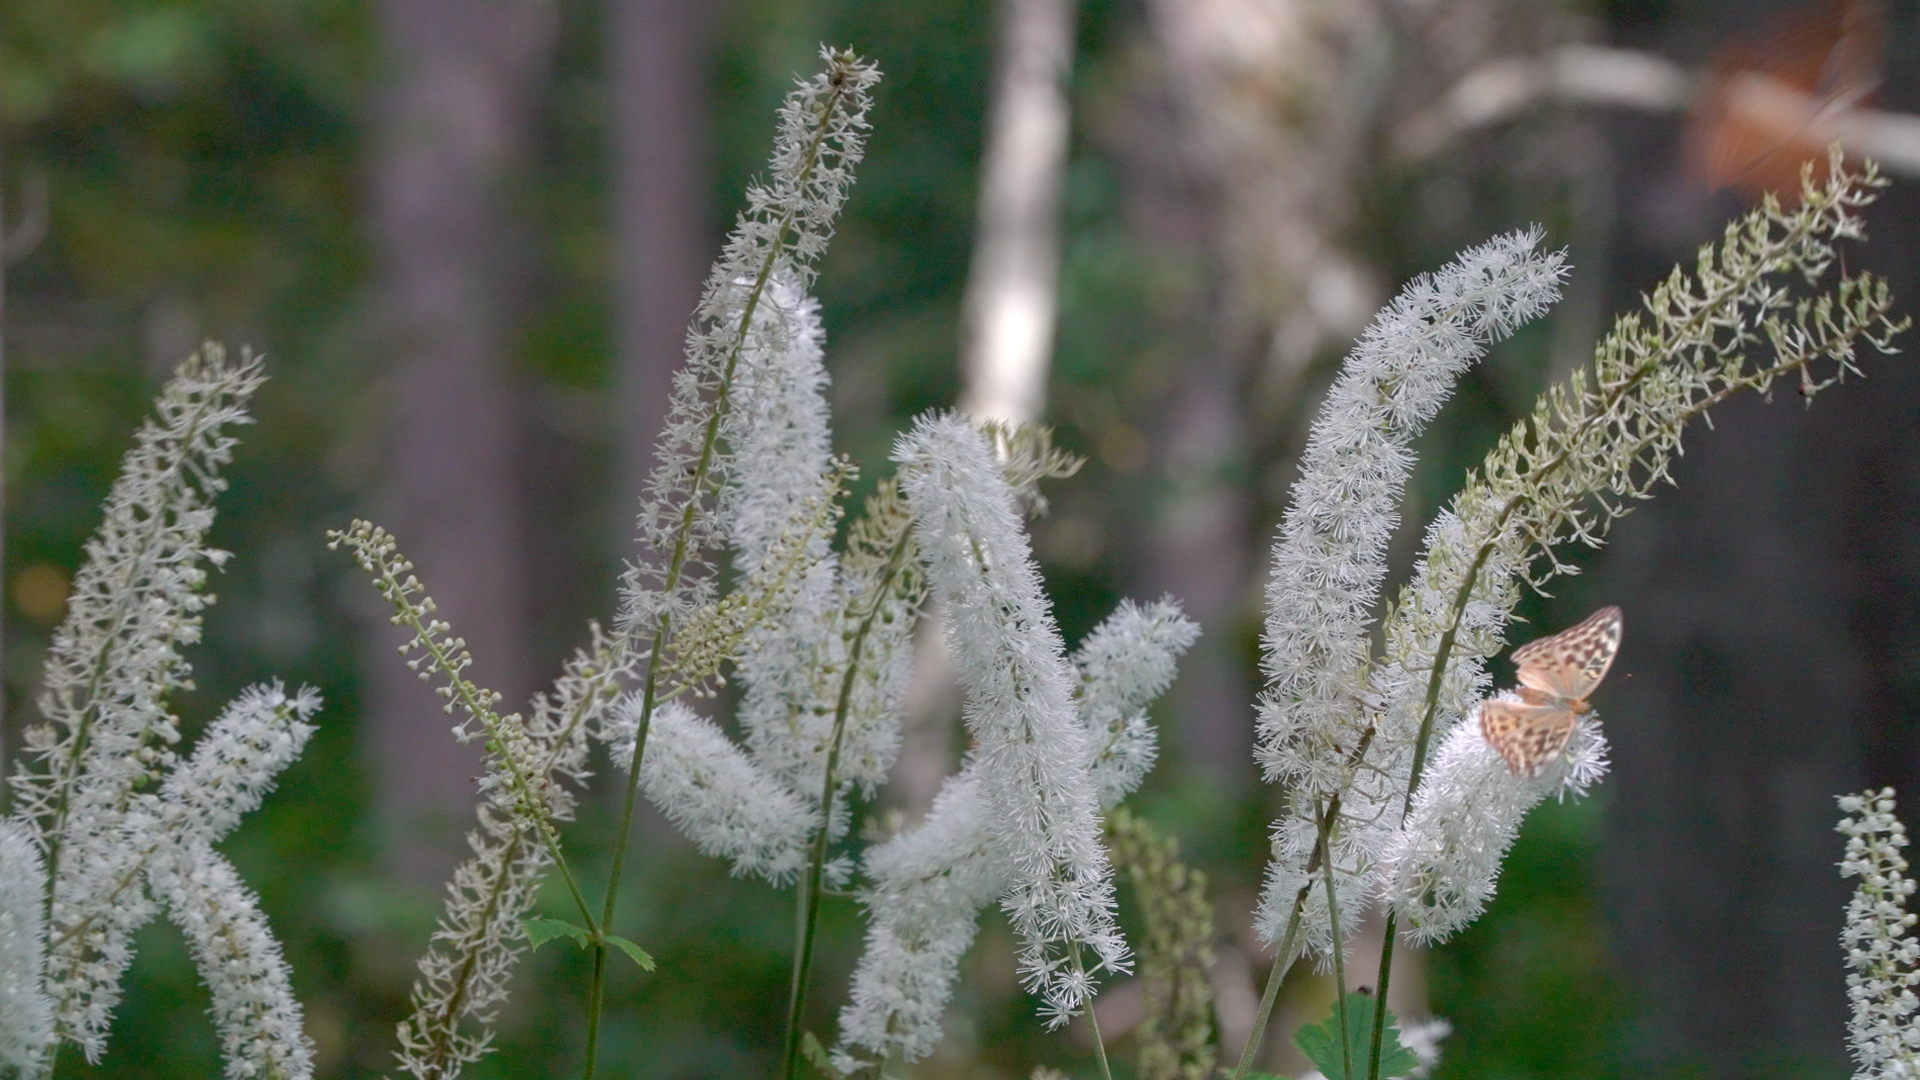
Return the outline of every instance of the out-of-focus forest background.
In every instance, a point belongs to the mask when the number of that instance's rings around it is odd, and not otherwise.
[[[320,735],[227,846],[285,942],[324,1077],[379,1075],[471,803],[471,775],[430,695],[396,661],[377,597],[321,532],[369,515],[394,528],[477,658],[479,680],[523,700],[611,606],[634,493],[698,283],[769,144],[773,106],[823,41],[855,47],[885,70],[868,158],[820,278],[838,443],[878,478],[892,437],[916,411],[956,405],[968,388],[960,350],[995,61],[1022,0],[107,0],[9,0],[0,6],[0,174],[5,242],[5,746],[17,750],[49,635],[120,455],[163,374],[205,336],[267,352],[270,373],[213,538],[230,551],[183,712],[194,730],[240,685],[276,674],[325,691]],[[1316,398],[1354,334],[1402,281],[1495,232],[1539,222],[1576,268],[1558,312],[1495,351],[1425,439],[1397,560],[1403,574],[1422,523],[1539,390],[1583,360],[1612,317],[1835,130],[1882,155],[1897,177],[1848,262],[1887,274],[1903,302],[1920,293],[1920,217],[1908,113],[1920,112],[1920,12],[1913,3],[1704,0],[1084,0],[1071,10],[1070,138],[1060,184],[1058,318],[1043,417],[1088,465],[1054,487],[1034,538],[1069,646],[1123,597],[1180,596],[1206,633],[1157,715],[1166,755],[1134,803],[1208,873],[1220,920],[1219,1017],[1236,1051],[1267,964],[1249,919],[1277,795],[1259,784],[1249,755],[1264,556]],[[1733,404],[1692,434],[1673,489],[1624,521],[1588,573],[1522,608],[1538,629],[1562,628],[1603,602],[1626,609],[1626,646],[1599,700],[1616,767],[1596,799],[1540,808],[1529,822],[1487,918],[1395,976],[1396,1008],[1452,1020],[1440,1077],[1846,1076],[1834,794],[1889,782],[1920,796],[1920,371],[1893,356],[1804,411],[1795,395]],[[659,958],[658,973],[614,975],[602,1067],[616,1077],[758,1076],[776,1061],[788,978],[791,896],[727,874],[656,821],[639,835],[621,928]],[[62,1062],[62,1076],[208,1077],[221,1068],[204,994],[171,927],[146,930],[104,1063]],[[926,1077],[1023,1077],[1037,1064],[1089,1069],[1085,1042],[1045,1032],[1015,981],[1009,933],[990,915]],[[482,1077],[567,1075],[578,1067],[584,957],[550,946],[527,964]],[[923,671],[897,785],[870,813],[921,811],[962,748],[956,700]],[[860,939],[855,903],[827,905],[810,1027],[830,1031]],[[1270,1066],[1298,1070],[1282,1029],[1325,1009],[1331,980],[1301,971],[1285,991]],[[1759,123],[1738,92],[1758,72],[1825,111]],[[615,806],[590,798],[570,842],[603,852]],[[1102,999],[1109,1033],[1127,1028],[1125,987]]]

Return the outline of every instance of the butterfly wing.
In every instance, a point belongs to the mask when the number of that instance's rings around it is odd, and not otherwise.
[[[1611,606],[1598,610],[1581,623],[1567,630],[1535,641],[1515,651],[1512,657],[1520,684],[1565,700],[1585,700],[1605,676],[1618,651],[1622,636],[1622,616],[1619,607]]]
[[[1480,708],[1481,731],[1487,742],[1506,762],[1514,776],[1537,777],[1566,747],[1576,727],[1576,717],[1570,709],[1560,704],[1534,704],[1493,699],[1482,702]]]

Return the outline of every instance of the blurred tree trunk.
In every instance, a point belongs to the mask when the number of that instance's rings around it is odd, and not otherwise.
[[[1615,762],[1601,865],[1615,951],[1639,1006],[1633,1052],[1646,1066],[1700,1063],[1714,1076],[1742,1076],[1780,1059],[1844,1063],[1847,1004],[1837,936],[1847,889],[1834,868],[1841,852],[1833,797],[1872,784],[1898,784],[1908,822],[1920,811],[1920,744],[1913,718],[1920,706],[1920,477],[1911,446],[1920,406],[1920,375],[1904,357],[1866,357],[1866,380],[1829,390],[1806,412],[1788,391],[1770,406],[1749,399],[1715,413],[1715,430],[1692,431],[1672,489],[1621,525],[1602,596],[1626,608],[1626,640],[1609,707]],[[1717,231],[1728,202],[1711,203],[1682,184],[1672,125],[1622,124],[1617,152],[1629,183],[1619,304]],[[1895,185],[1870,215],[1870,243],[1847,253],[1847,264],[1886,273],[1900,306],[1910,311],[1920,281],[1911,258],[1920,236],[1920,200]],[[1721,0],[1647,34],[1667,53],[1697,58],[1758,20],[1750,6]],[[1920,109],[1913,72],[1889,69],[1884,108]],[[1908,57],[1919,45],[1908,9],[1886,52]]]
[[[1019,424],[1043,419],[1057,323],[1061,195],[1069,146],[1071,103],[1068,91],[1074,61],[1076,0],[1000,0],[997,13],[994,74],[982,166],[978,218],[960,325],[961,409],[975,420]],[[925,612],[906,698],[901,752],[890,775],[889,802],[916,819],[929,809],[941,785],[954,771],[954,728],[960,714],[960,687],[941,632],[943,615],[937,602]]]
[[[1060,255],[1060,201],[1069,141],[1070,102],[1067,92],[1073,65],[1076,0],[1000,0],[995,79],[984,155],[975,248],[963,306],[961,335],[962,409],[975,418],[1017,424],[1041,419],[1054,342]]]
[[[1865,380],[1831,389],[1805,411],[1789,390],[1770,406],[1747,398],[1715,414],[1714,429],[1692,431],[1672,489],[1622,523],[1597,599],[1622,605],[1628,626],[1617,674],[1604,692],[1615,756],[1601,866],[1615,952],[1638,1007],[1631,1053],[1645,1066],[1702,1065],[1714,1077],[1752,1075],[1767,1064],[1791,1058],[1844,1070],[1846,1003],[1838,935],[1847,887],[1837,875],[1836,795],[1870,785],[1897,784],[1906,820],[1920,818],[1920,544],[1920,472],[1911,449],[1920,409],[1920,377],[1910,356],[1868,357]],[[1719,231],[1730,201],[1712,202],[1682,180],[1674,125],[1636,120],[1619,125],[1616,147],[1626,209],[1616,309]],[[1846,253],[1847,264],[1887,274],[1901,308],[1911,312],[1920,280],[1911,255],[1920,241],[1920,204],[1909,186],[1895,185],[1869,216],[1869,243]],[[1766,13],[1720,0],[1689,12],[1688,20],[1642,27],[1633,42],[1696,61]],[[1916,71],[1889,69],[1883,108],[1920,109]],[[1912,56],[1920,44],[1911,7],[1896,20],[1888,56]]]
[[[474,681],[505,695],[505,708],[518,709],[531,689],[523,508],[518,471],[522,421],[509,355],[516,303],[514,199],[537,97],[551,56],[555,11],[540,0],[380,0],[377,18],[390,78],[377,103],[371,177],[373,235],[388,345],[392,352],[388,467],[375,500],[454,632],[469,643]],[[396,632],[370,634],[366,664],[367,744],[373,757],[377,805],[394,869],[413,881],[436,885],[459,853],[458,844],[473,811],[480,749],[453,743],[441,701],[393,655]]]
[[[709,203],[710,148],[708,144],[711,36],[716,6],[699,0],[613,0],[606,6],[611,132],[614,156],[613,215],[615,254],[614,310],[616,357],[618,489],[616,551],[629,551],[635,515],[665,413],[673,373],[683,361],[687,331],[713,251]]]
[[[611,549],[622,559],[632,557],[636,516],[667,410],[673,375],[684,361],[686,334],[715,250],[710,206],[711,150],[709,143],[712,40],[718,9],[702,0],[610,0],[604,8],[613,163],[615,470]],[[642,799],[639,818],[651,845],[685,846],[684,836]]]

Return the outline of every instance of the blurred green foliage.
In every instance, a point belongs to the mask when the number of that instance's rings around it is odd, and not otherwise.
[[[321,545],[377,474],[383,359],[372,345],[371,252],[364,215],[369,116],[382,66],[371,4],[344,0],[17,0],[0,6],[0,100],[10,204],[20,201],[24,177],[45,177],[52,225],[40,246],[9,272],[6,451],[7,715],[24,716],[59,603],[122,452],[164,370],[205,334],[266,350],[272,376],[234,467],[213,542],[238,554],[216,583],[205,644],[192,652],[200,689],[178,703],[191,735],[244,683],[276,675],[322,688],[328,703],[312,746],[226,846],[285,942],[325,1077],[369,1077],[389,1070],[393,1032],[437,904],[378,878],[356,729],[356,632],[371,590]],[[714,79],[716,236],[765,156],[773,106],[822,40],[854,45],[885,70],[869,158],[820,279],[838,406],[838,441],[878,476],[893,434],[914,411],[950,405],[957,391],[955,328],[967,263],[991,42],[991,5],[975,0],[736,0],[719,28]],[[1069,169],[1058,359],[1051,393],[1061,443],[1093,461],[1056,496],[1056,520],[1041,523],[1040,549],[1069,644],[1110,609],[1125,569],[1112,538],[1071,528],[1101,507],[1153,498],[1156,481],[1137,465],[1138,424],[1182,360],[1168,297],[1190,293],[1201,270],[1142,248],[1123,216],[1116,167],[1082,131]],[[655,974],[616,965],[603,1060],[607,1076],[766,1076],[777,1056],[791,947],[792,897],[727,874],[658,827],[639,836],[618,926],[660,961]],[[1595,1077],[1620,1073],[1608,1048],[1626,1007],[1608,979],[1588,878],[1598,819],[1592,806],[1547,807],[1528,827],[1489,918],[1432,960],[1433,1006],[1456,1023],[1442,1076]],[[607,170],[601,13],[588,0],[559,0],[562,32],[523,209],[538,234],[517,363],[536,385],[597,395],[610,384]],[[144,932],[107,1059],[97,1068],[63,1060],[62,1077],[209,1077],[221,1071],[205,1001],[177,935],[162,922]],[[1014,983],[1006,928],[991,914],[955,1000],[956,1058],[932,1061],[919,1076],[1025,1076],[1038,1062],[1091,1074],[1083,1043],[1045,1031]],[[500,1049],[474,1077],[563,1076],[577,1069],[585,962],[577,951],[553,947],[532,955],[501,1025]],[[1265,851],[1265,797],[1236,802],[1167,766],[1138,802],[1229,895],[1251,897]],[[1435,508],[1506,421],[1513,394],[1477,380],[1429,442],[1416,502]],[[1083,5],[1075,96],[1083,115],[1120,108],[1137,12],[1110,0]],[[611,604],[616,551],[566,552],[586,586],[542,610],[542,660],[552,665]],[[842,896],[826,902],[809,1028],[828,1039],[862,931],[856,905]],[[588,433],[546,463],[571,469],[569,522],[607,521],[605,437]],[[1446,258],[1461,237],[1424,235],[1382,209],[1366,243],[1398,274]],[[604,878],[610,808],[590,799],[570,837],[589,878]],[[1544,343],[1521,337],[1506,369],[1544,373]]]

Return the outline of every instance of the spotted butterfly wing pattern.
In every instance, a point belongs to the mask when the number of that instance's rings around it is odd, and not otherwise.
[[[1563,704],[1531,704],[1490,699],[1480,705],[1481,730],[1486,740],[1505,760],[1514,776],[1536,777],[1565,749],[1577,727],[1577,715]]]
[[[1621,611],[1611,606],[1598,611],[1575,627],[1524,646],[1513,654],[1519,682],[1519,701],[1488,699],[1479,707],[1482,736],[1500,754],[1514,776],[1536,777],[1563,752],[1576,729],[1580,716],[1591,710],[1586,700],[1606,674],[1619,648],[1622,634]]]
[[[1515,651],[1512,657],[1520,684],[1560,699],[1582,704],[1606,674],[1618,650],[1622,634],[1622,614],[1618,607],[1611,606],[1600,609],[1576,626],[1551,636],[1537,640]]]

